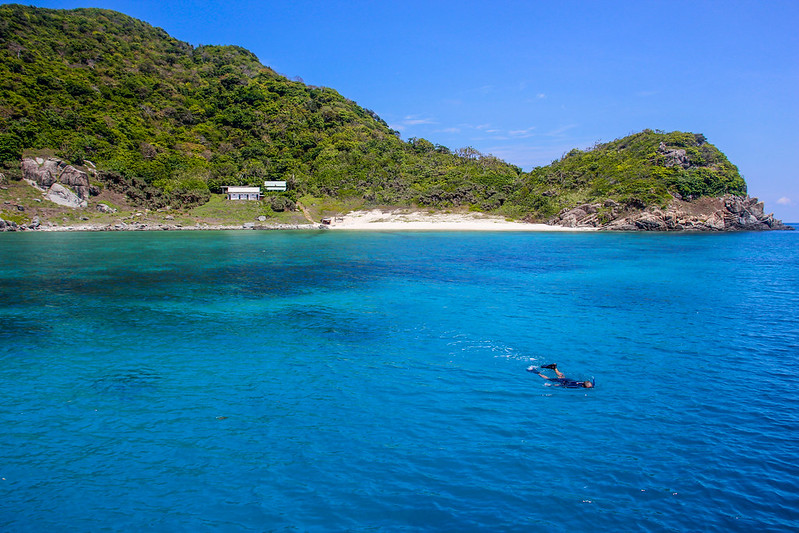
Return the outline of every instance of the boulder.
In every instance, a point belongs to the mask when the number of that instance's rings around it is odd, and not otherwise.
[[[711,214],[704,222],[704,223],[708,229],[718,231],[724,230],[726,228],[724,215],[718,211]]]
[[[17,227],[17,223],[13,221],[6,221],[2,219],[0,219],[0,231],[16,231]]]
[[[57,204],[69,207],[77,208],[81,207],[83,208],[87,207],[88,203],[86,200],[82,199],[76,194],[59,183],[53,183],[46,192],[46,198]]]
[[[55,158],[23,158],[21,165],[24,178],[34,182],[41,188],[50,190],[53,185],[58,184],[69,187],[80,200],[86,202],[91,192],[88,175],[63,161]]]
[[[571,209],[565,209],[559,213],[556,217],[549,221],[549,224],[572,228],[579,227],[596,227],[599,225],[597,213],[601,204],[583,204]]]
[[[562,215],[560,221],[560,225],[567,227],[573,228],[578,226],[582,220],[586,217],[587,213],[583,210],[579,208],[576,208],[569,211]]]
[[[667,224],[662,215],[659,216],[653,213],[644,213],[636,220],[634,222],[635,227],[642,230],[651,231],[663,231],[668,229]]]

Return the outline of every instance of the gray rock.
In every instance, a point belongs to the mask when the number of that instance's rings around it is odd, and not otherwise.
[[[713,230],[719,231],[724,230],[726,226],[725,222],[725,218],[722,213],[717,211],[707,218],[704,223],[708,229]]]
[[[634,229],[648,231],[756,231],[773,229],[788,230],[792,228],[775,219],[772,214],[763,215],[763,203],[756,198],[731,196],[719,198],[705,198],[687,202],[676,199],[664,210],[653,208],[647,211],[640,211],[600,226],[604,229],[621,230]]]
[[[597,203],[593,204],[583,204],[570,209],[565,209],[557,216],[548,222],[550,224],[573,228],[578,227],[597,227],[599,224],[598,212],[601,204]]]
[[[88,203],[86,200],[82,199],[76,194],[59,183],[53,183],[49,188],[46,194],[47,199],[57,204],[75,208],[83,208],[87,207]]]
[[[81,201],[86,201],[90,193],[89,179],[87,174],[59,159],[51,158],[46,159],[40,158],[23,158],[21,165],[24,178],[34,182],[43,189],[51,189],[53,185],[58,184],[69,187]],[[86,207],[61,203],[72,207]]]
[[[668,227],[664,219],[656,215],[657,214],[644,213],[638,219],[634,221],[634,225],[639,229],[650,231],[665,231]]]
[[[682,149],[668,149],[665,144],[661,142],[657,152],[664,156],[664,160],[663,162],[664,166],[669,167],[679,166],[686,169],[691,166],[690,160],[687,156],[686,150]]]
[[[587,213],[583,210],[579,208],[575,208],[562,215],[561,220],[561,225],[572,228],[577,227],[584,218],[586,217]]]

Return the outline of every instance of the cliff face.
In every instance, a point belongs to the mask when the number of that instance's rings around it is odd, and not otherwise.
[[[608,230],[625,231],[737,231],[792,230],[793,228],[774,218],[773,214],[765,214],[763,203],[756,198],[746,196],[726,195],[721,197],[705,197],[691,201],[673,198],[666,208],[651,207],[638,211],[629,212],[623,210],[621,205],[611,202],[587,204],[563,211],[548,223],[570,227],[591,227]]]

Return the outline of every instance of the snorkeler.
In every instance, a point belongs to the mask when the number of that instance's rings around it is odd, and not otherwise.
[[[594,380],[589,380],[579,381],[568,379],[557,367],[557,363],[541,366],[542,369],[550,369],[554,371],[557,377],[555,378],[550,378],[540,372],[538,368],[534,366],[527,367],[528,371],[536,373],[541,377],[551,382],[555,386],[560,386],[568,388],[594,388]]]

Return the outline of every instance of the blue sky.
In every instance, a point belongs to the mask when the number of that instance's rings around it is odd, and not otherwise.
[[[162,28],[175,38],[194,44],[235,44],[253,51],[264,64],[289,77],[300,77],[308,84],[331,87],[379,115],[406,138],[421,137],[454,149],[470,146],[527,169],[550,162],[574,147],[582,148],[648,128],[702,133],[737,165],[749,185],[749,193],[766,202],[766,209],[785,221],[799,221],[799,0],[723,1],[502,1],[313,1],[85,0],[81,1],[36,1],[35,6],[56,8],[99,7],[117,10]]]

